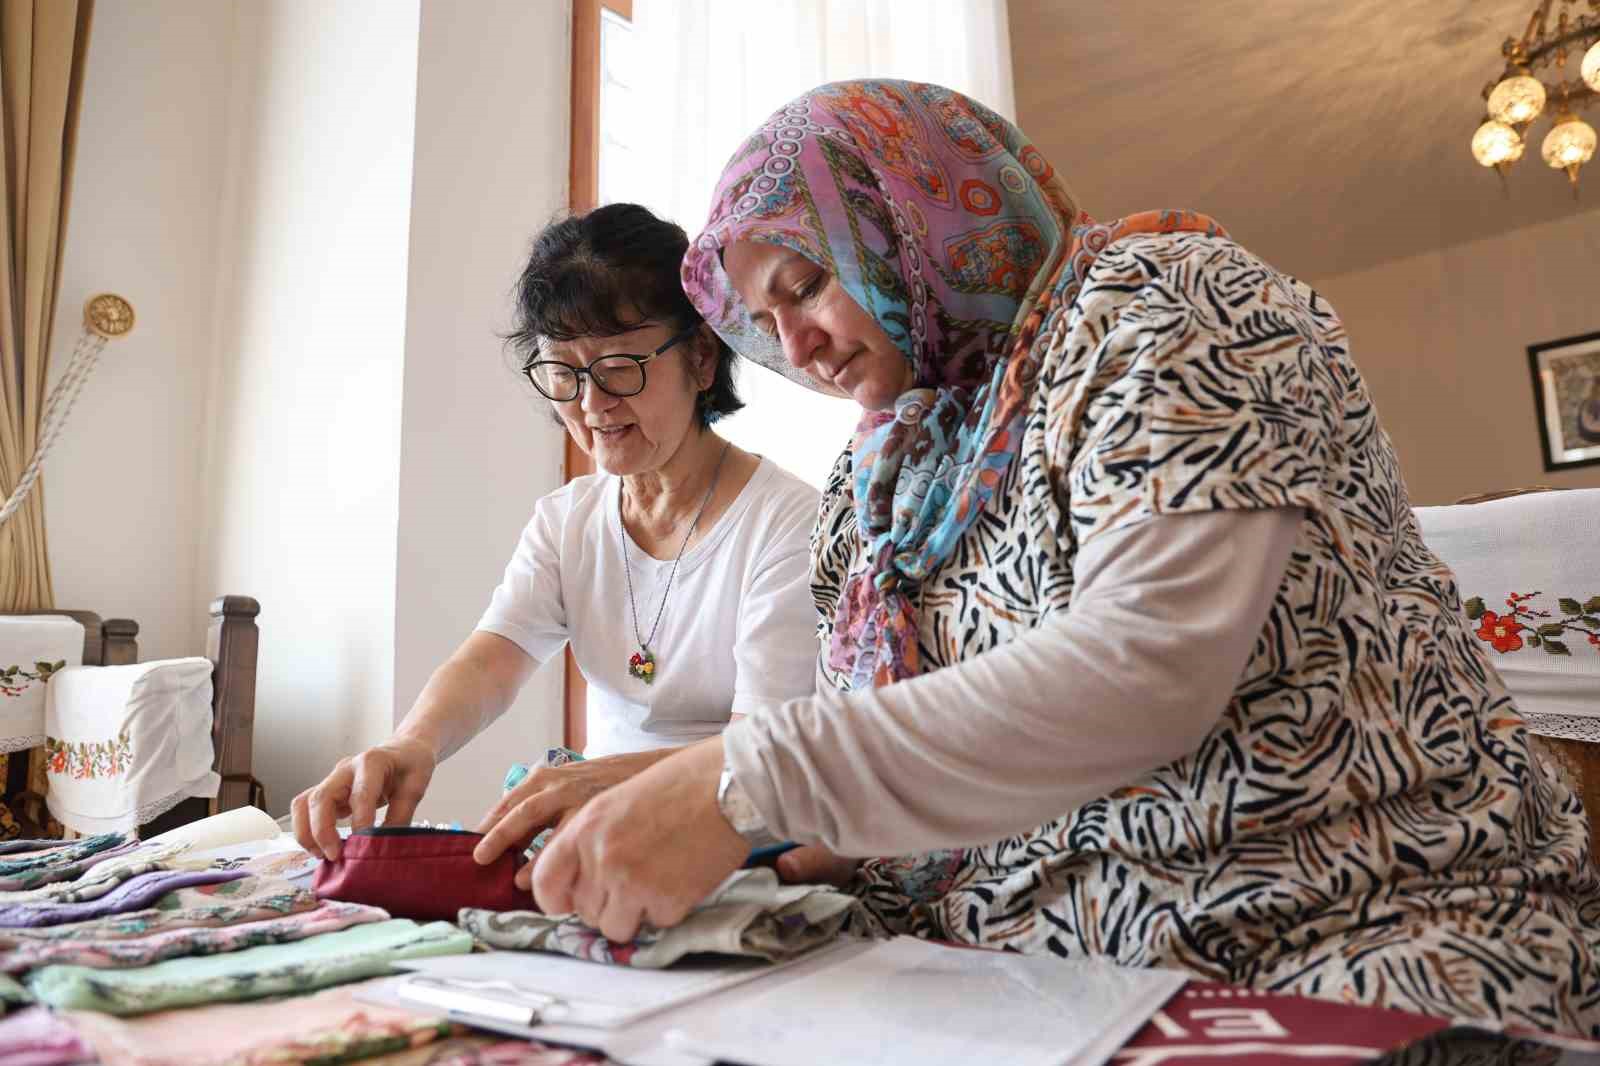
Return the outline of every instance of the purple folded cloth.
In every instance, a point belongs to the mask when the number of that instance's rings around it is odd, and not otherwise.
[[[224,883],[248,876],[248,871],[207,869],[190,871],[157,871],[132,877],[104,895],[94,899],[67,903],[44,901],[0,906],[0,928],[29,928],[58,925],[141,909],[150,905],[162,896],[177,889],[199,885]]]

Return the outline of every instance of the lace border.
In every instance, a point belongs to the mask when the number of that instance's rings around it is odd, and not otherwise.
[[[37,735],[27,736],[0,737],[0,754],[7,754],[43,746],[46,739],[45,734],[41,733]]]
[[[1524,712],[1526,726],[1530,732],[1540,736],[1594,743],[1600,743],[1600,718],[1577,714],[1531,713]]]
[[[52,796],[46,795],[46,803],[54,818],[75,831],[96,833],[119,831],[125,832],[134,830],[170,810],[181,802],[191,798],[213,798],[217,793],[216,788],[207,789],[203,778],[200,782],[192,782],[161,798],[141,804],[132,812],[112,817],[94,817],[94,827],[83,828],[82,818],[70,812],[62,812],[51,802]]]

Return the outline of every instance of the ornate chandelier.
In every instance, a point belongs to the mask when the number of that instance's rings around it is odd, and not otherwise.
[[[1579,171],[1596,153],[1597,131],[1575,113],[1600,99],[1600,0],[1586,0],[1587,13],[1574,10],[1581,0],[1540,0],[1520,38],[1508,38],[1501,47],[1506,64],[1502,77],[1483,88],[1489,116],[1472,136],[1471,153],[1481,165],[1498,169],[1502,175],[1523,155],[1530,126],[1548,108],[1554,116],[1541,144],[1541,155],[1548,167],[1566,171],[1576,196]],[[1579,54],[1578,76],[1568,79],[1567,62]],[[1560,6],[1554,28],[1550,26],[1552,9]]]

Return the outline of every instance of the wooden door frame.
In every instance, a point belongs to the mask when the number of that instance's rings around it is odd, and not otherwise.
[[[574,214],[586,212],[599,205],[600,113],[602,69],[600,52],[602,9],[632,22],[632,0],[572,0],[571,111],[569,169],[569,208]],[[586,741],[586,685],[569,646],[564,657],[564,695],[563,738],[567,746],[581,751]],[[594,464],[568,434],[564,443],[563,472],[565,482],[594,472]]]

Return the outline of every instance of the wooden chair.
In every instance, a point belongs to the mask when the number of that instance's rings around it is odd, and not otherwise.
[[[248,805],[266,808],[264,788],[251,771],[259,631],[255,621],[261,607],[252,597],[229,595],[212,601],[205,656],[213,663],[212,734],[215,768],[222,781],[216,798],[191,797],[139,828],[143,838],[213,814]],[[103,619],[96,613],[75,609],[19,613],[68,615],[83,624],[85,632],[82,664],[101,666],[126,665],[138,662],[138,623],[129,619]]]

